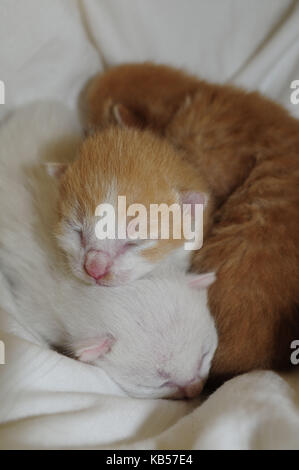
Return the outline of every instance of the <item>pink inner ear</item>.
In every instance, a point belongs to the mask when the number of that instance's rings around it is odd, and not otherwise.
[[[186,192],[181,194],[181,203],[183,204],[187,204],[191,205],[191,214],[193,217],[194,213],[194,206],[198,204],[202,204],[203,205],[203,209],[205,209],[208,203],[208,196],[206,193],[200,192],[195,192],[190,191],[192,192]]]
[[[214,272],[210,272],[210,273],[201,274],[201,275],[193,275],[189,281],[189,286],[194,288],[203,289],[208,287],[215,282],[216,278],[216,276]]]
[[[110,351],[112,347],[115,342],[115,338],[112,335],[108,334],[101,337],[88,339],[88,340],[81,342],[75,346],[75,355],[80,361],[85,362],[92,362],[99,358],[103,356]]]

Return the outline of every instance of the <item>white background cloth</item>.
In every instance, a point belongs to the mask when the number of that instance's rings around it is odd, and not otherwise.
[[[108,65],[129,61],[153,60],[183,67],[205,78],[220,82],[231,81],[251,89],[257,88],[290,109],[299,118],[299,107],[290,103],[290,82],[299,78],[299,6],[297,1],[283,0],[147,0],[0,0],[0,79],[6,83],[6,105],[0,105],[0,120],[22,104],[38,99],[55,98],[75,109],[78,92],[89,76]],[[229,381],[202,404],[159,400],[135,400],[120,395],[108,379],[93,368],[40,348],[17,337],[6,336],[3,330],[0,339],[5,341],[7,366],[0,365],[0,448],[150,448],[154,449],[279,448],[299,448],[299,378],[296,372],[280,376],[271,372],[253,372]],[[0,302],[3,308],[3,295]]]

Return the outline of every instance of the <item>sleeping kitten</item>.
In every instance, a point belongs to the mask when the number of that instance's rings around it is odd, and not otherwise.
[[[25,108],[12,117],[0,130],[0,260],[1,272],[7,282],[7,291],[11,293],[11,302],[7,302],[6,309],[10,312],[9,331],[45,347],[54,346],[83,361],[92,363],[101,368],[129,395],[146,398],[171,397],[177,398],[192,397],[199,394],[207,377],[217,344],[217,335],[214,324],[207,307],[207,288],[215,279],[214,274],[198,275],[186,275],[169,271],[162,277],[140,280],[127,286],[110,289],[86,286],[70,276],[56,248],[51,231],[58,194],[41,163],[55,154],[57,159],[63,153],[66,160],[73,154],[78,142],[77,129],[71,113],[61,106],[53,104],[40,104]]]
[[[118,238],[117,232],[114,239],[99,239],[96,235],[96,228],[99,217],[95,215],[98,204],[111,204],[118,215],[118,196],[126,196],[126,209],[133,204],[142,204],[146,209],[149,217],[151,204],[165,204],[169,207],[173,204],[188,204],[193,205],[203,203],[205,208],[204,213],[203,228],[207,230],[211,203],[205,185],[189,164],[182,162],[180,157],[170,144],[148,131],[112,127],[87,138],[83,143],[78,156],[72,164],[63,166],[55,164],[48,167],[49,171],[58,177],[60,194],[59,201],[59,220],[56,230],[58,241],[66,255],[73,273],[82,280],[91,284],[98,284],[109,286],[123,284],[142,277],[156,268],[169,264],[186,270],[190,263],[190,251],[186,250],[183,237],[176,239],[170,231],[170,239],[140,239],[132,242],[127,232],[124,239]],[[117,221],[129,230],[130,219],[126,222],[121,215]]]
[[[219,345],[212,368],[213,376],[228,376],[255,368],[278,368],[290,366],[290,342],[299,335],[299,167],[299,123],[281,107],[256,93],[248,93],[233,87],[210,84],[172,68],[150,64],[133,64],[114,68],[91,81],[85,92],[86,118],[90,125],[106,125],[112,121],[129,126],[149,127],[166,138],[179,150],[207,184],[219,210],[215,217],[215,224],[202,249],[193,256],[194,271],[217,270],[217,280],[209,292],[210,307],[216,321],[219,335]]]
[[[184,276],[168,273],[168,278],[153,278],[135,281],[129,285],[108,289],[104,287],[94,288],[77,283],[68,288],[66,279],[62,285],[63,293],[57,289],[56,298],[59,305],[64,308],[55,312],[63,321],[65,336],[59,343],[60,349],[84,362],[91,363],[101,368],[128,394],[135,397],[154,398],[170,397],[175,398],[191,398],[199,395],[206,381],[217,344],[217,333],[207,306],[207,287],[215,280],[214,274]],[[56,344],[56,338],[52,338],[52,344]]]

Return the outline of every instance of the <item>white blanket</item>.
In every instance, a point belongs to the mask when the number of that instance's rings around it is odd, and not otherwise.
[[[106,65],[127,61],[154,60],[181,66],[214,81],[232,81],[250,88],[257,88],[279,101],[299,117],[299,107],[290,103],[291,82],[299,78],[299,2],[288,0],[189,0],[185,2],[178,0],[25,0],[2,0],[0,6],[0,78],[5,84],[6,105],[0,104],[0,119],[23,104],[41,98],[56,98],[75,109],[78,92],[90,75]],[[82,364],[35,345],[18,335],[14,336],[5,334],[5,319],[11,307],[9,295],[0,279],[0,306],[2,310],[0,340],[5,341],[6,365],[0,365],[0,448],[65,448],[196,449],[299,448],[299,372],[280,375],[270,372],[255,372],[238,377],[226,383],[203,403],[160,400],[136,400],[123,396],[107,377],[90,366]]]

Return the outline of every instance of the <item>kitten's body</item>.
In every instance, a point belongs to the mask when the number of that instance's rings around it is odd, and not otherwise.
[[[299,335],[299,146],[299,123],[281,107],[256,93],[248,93],[233,87],[209,84],[171,68],[145,64],[134,64],[113,68],[106,75],[95,78],[87,89],[86,100],[88,111],[86,115],[93,127],[98,116],[101,127],[115,119],[128,125],[151,128],[171,141],[209,185],[211,193],[220,209],[215,216],[215,223],[211,234],[193,260],[193,269],[197,271],[213,269],[217,271],[217,281],[210,290],[209,296],[211,309],[216,321],[219,333],[219,345],[213,365],[212,374],[220,377],[256,368],[277,368],[290,366],[290,342]],[[155,79],[143,79],[154,75]]]
[[[220,346],[215,357],[213,372],[226,375],[261,367],[276,368],[290,366],[290,344],[299,334],[299,141],[299,122],[291,117],[282,108],[254,93],[247,94],[228,87],[202,86],[189,108],[178,113],[167,132],[170,139],[186,150],[192,161],[206,180],[215,199],[223,203],[215,218],[215,224],[205,244],[193,259],[193,269],[197,271],[212,269],[217,271],[217,282],[210,292],[210,306],[217,323],[220,337]]]
[[[52,345],[84,361],[91,362],[102,368],[130,395],[155,398],[168,396],[191,397],[199,393],[207,376],[217,343],[216,329],[207,307],[207,291],[188,286],[189,282],[206,285],[213,281],[213,276],[208,277],[208,282],[197,277],[168,272],[163,277],[140,280],[133,284],[112,289],[86,286],[72,277],[63,262],[55,244],[52,229],[56,217],[57,191],[41,162],[54,156],[74,154],[78,141],[76,137],[68,139],[66,135],[71,135],[77,130],[68,112],[58,105],[37,105],[21,111],[0,130],[0,266],[7,286],[1,285],[2,293],[11,292],[11,300],[5,306],[11,315],[7,328],[12,332],[44,346]]]

